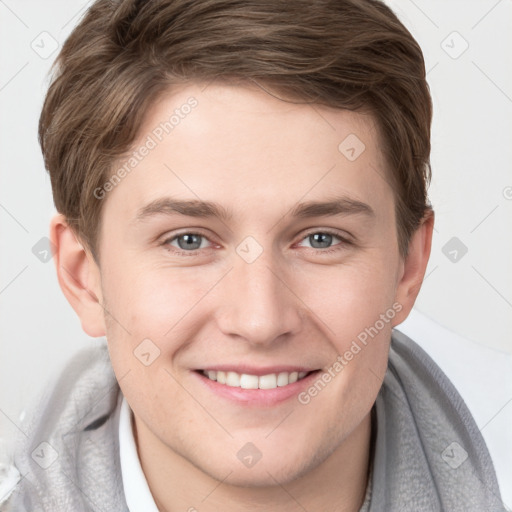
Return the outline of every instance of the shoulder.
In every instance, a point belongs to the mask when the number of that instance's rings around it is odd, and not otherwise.
[[[392,332],[388,368],[380,394],[387,413],[385,419],[391,433],[410,424],[407,439],[415,439],[424,452],[420,456],[428,461],[428,471],[434,474],[438,490],[450,499],[456,499],[452,495],[463,490],[466,494],[465,500],[486,500],[489,505],[495,496],[500,496],[500,486],[506,494],[509,490],[506,464],[502,463],[503,455],[502,446],[507,444],[508,429],[503,428],[498,437],[505,441],[498,450],[493,450],[494,436],[485,437],[489,432],[479,428],[477,424],[486,424],[502,407],[493,381],[509,373],[510,361],[502,354],[464,339],[425,319],[419,314],[414,326],[400,326]],[[475,379],[475,362],[480,376],[486,375],[485,379]],[[491,401],[494,406],[489,410]],[[505,414],[500,420],[505,421]]]
[[[83,495],[88,495],[88,486],[113,486],[112,495],[115,495],[116,483],[118,479],[116,462],[117,446],[116,424],[121,395],[111,364],[106,344],[101,344],[77,352],[40,396],[38,402],[27,415],[27,421],[22,425],[20,434],[10,454],[5,454],[4,468],[0,490],[4,490],[4,497],[0,491],[0,508],[2,512],[11,510],[9,506],[15,506],[14,510],[84,510]]]

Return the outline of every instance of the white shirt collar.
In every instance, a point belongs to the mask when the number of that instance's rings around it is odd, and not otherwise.
[[[121,406],[119,426],[119,438],[120,460],[122,479],[125,495],[127,505],[130,512],[159,512],[151,493],[146,479],[142,469],[138,455],[132,427],[132,412],[125,398],[123,397]]]

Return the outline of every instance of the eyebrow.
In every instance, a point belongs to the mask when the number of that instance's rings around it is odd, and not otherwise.
[[[375,217],[375,213],[371,206],[361,201],[347,197],[338,197],[328,201],[311,201],[299,204],[291,210],[292,217],[305,218],[323,216],[347,215],[362,214],[369,217]]]
[[[135,218],[136,222],[143,221],[151,217],[159,215],[171,215],[176,214],[193,217],[202,218],[218,218],[224,221],[230,221],[233,217],[233,213],[219,204],[210,201],[192,200],[178,200],[170,198],[162,198],[153,201],[140,209]],[[375,211],[367,204],[358,200],[344,196],[325,201],[310,201],[301,203],[297,205],[290,211],[289,215],[298,218],[306,218],[322,216],[329,216],[363,214],[368,217],[375,217]]]
[[[179,214],[187,216],[202,218],[215,217],[224,220],[229,220],[233,217],[232,213],[220,205],[209,201],[191,200],[176,200],[169,198],[162,198],[153,201],[140,209],[137,214],[135,220],[138,222],[157,215],[168,215]]]

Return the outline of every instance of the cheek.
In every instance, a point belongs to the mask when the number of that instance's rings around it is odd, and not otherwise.
[[[125,272],[122,265],[118,265],[109,272],[105,272],[107,276],[103,281],[106,306],[110,314],[106,314],[108,347],[113,368],[124,396],[146,424],[166,425],[164,407],[154,406],[163,400],[172,397],[173,406],[185,410],[187,402],[185,394],[173,377],[173,357],[187,339],[193,339],[194,334],[190,331],[185,333],[184,328],[190,328],[187,315],[204,292],[202,286],[188,274],[171,269],[166,270],[135,267],[129,274]]]
[[[347,410],[366,408],[372,403],[379,389],[386,369],[392,322],[401,306],[394,303],[395,291],[395,277],[388,259],[371,257],[366,265],[360,261],[357,265],[347,265],[331,269],[311,281],[317,284],[311,289],[305,301],[318,316],[326,337],[337,354],[331,360],[331,373],[335,375],[333,388],[338,390],[332,396],[346,404],[352,404]]]
[[[110,356],[114,370],[127,397],[139,396],[144,401],[154,401],[158,398],[152,394],[165,389],[174,396],[179,389],[174,387],[168,372],[173,372],[173,364],[176,354],[187,346],[189,340],[194,340],[198,330],[206,320],[201,300],[219,279],[213,272],[203,274],[199,280],[197,269],[177,269],[131,265],[129,273],[121,260],[106,270],[103,280],[103,291],[106,309],[107,338]],[[130,382],[138,383],[132,387]]]
[[[325,331],[329,338],[339,340],[340,350],[348,340],[356,338],[358,334],[366,328],[374,325],[376,321],[392,307],[396,290],[396,284],[392,265],[384,258],[380,260],[374,257],[369,257],[366,261],[317,269],[313,275],[308,276],[308,286],[302,285],[302,296],[305,302],[317,315],[322,321],[325,327]]]
[[[157,340],[162,340],[177,324],[181,319],[186,317],[198,301],[214,284],[217,277],[209,274],[198,276],[198,272],[192,268],[185,269],[161,268],[157,267],[149,268],[143,265],[132,265],[130,272],[124,272],[121,264],[107,274],[104,283],[104,294],[110,310],[120,324],[124,326],[134,340],[146,337],[153,337]]]

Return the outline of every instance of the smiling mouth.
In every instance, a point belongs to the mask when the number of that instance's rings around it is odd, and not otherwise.
[[[248,374],[241,374],[233,371],[197,370],[200,374],[213,381],[231,387],[246,389],[275,389],[279,387],[284,387],[299,381],[314,373],[321,371],[317,370],[306,372],[287,372],[273,373],[259,376]]]

